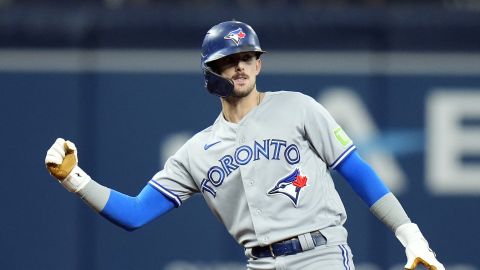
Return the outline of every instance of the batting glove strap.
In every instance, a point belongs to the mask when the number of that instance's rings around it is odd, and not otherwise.
[[[444,266],[436,259],[435,253],[431,250],[427,241],[424,237],[417,225],[413,223],[408,223],[402,225],[398,227],[395,233],[396,236],[405,248],[407,258],[407,262],[404,269],[415,269],[416,266],[421,263],[425,265],[428,269],[439,270],[445,270]]]
[[[59,181],[68,191],[76,193],[78,192],[86,186],[91,180],[90,176],[83,171],[80,167],[76,166],[75,166],[71,172],[65,179],[61,181],[59,179]]]

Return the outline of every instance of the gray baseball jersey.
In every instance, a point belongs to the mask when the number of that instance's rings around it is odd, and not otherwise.
[[[251,111],[237,124],[227,122],[221,113],[212,126],[195,135],[180,148],[166,163],[164,168],[153,177],[149,184],[174,201],[178,206],[195,193],[200,192],[215,215],[220,219],[237,242],[247,248],[266,245],[319,229],[330,243],[346,243],[347,233],[343,226],[346,219],[345,209],[334,186],[329,170],[335,168],[355,147],[352,142],[323,106],[310,97],[300,93],[282,91],[280,92],[266,92],[263,101]]]

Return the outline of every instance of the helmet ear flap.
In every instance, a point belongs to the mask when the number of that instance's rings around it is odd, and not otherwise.
[[[234,89],[234,85],[233,81],[225,78],[213,71],[209,66],[203,65],[203,71],[205,82],[205,87],[209,93],[216,95],[220,97],[228,97],[233,93]]]

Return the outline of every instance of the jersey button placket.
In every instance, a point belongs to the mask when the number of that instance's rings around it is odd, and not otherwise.
[[[245,128],[244,123],[242,123],[242,125],[241,123],[237,132],[237,140],[240,146],[244,144],[246,140],[245,135],[243,132],[243,131]]]
[[[265,236],[264,238],[263,236],[262,243],[262,244],[266,245],[269,244],[269,239],[271,239],[267,236]]]
[[[249,178],[245,179],[245,182],[244,182],[247,186],[251,188],[252,187],[254,186],[255,182],[255,180],[253,179],[255,176],[255,166],[252,164],[249,171]]]

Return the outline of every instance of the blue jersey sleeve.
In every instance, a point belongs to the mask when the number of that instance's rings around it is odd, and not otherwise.
[[[140,193],[136,197],[132,197],[113,190],[111,190],[109,198],[104,208],[100,213],[103,216],[115,224],[129,231],[132,231],[143,226],[147,223],[171,210],[175,206],[173,202],[158,191],[149,185],[146,185]]]
[[[364,161],[356,151],[353,151],[350,155],[343,160],[337,167],[336,170],[343,176],[353,189],[361,198],[370,207],[379,199],[389,192],[389,190],[383,182],[371,167],[371,166]]]

